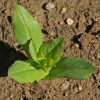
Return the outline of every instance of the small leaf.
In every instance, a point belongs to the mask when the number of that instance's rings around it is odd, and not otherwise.
[[[62,47],[62,38],[56,38],[58,39],[51,40],[41,45],[41,46],[38,53],[38,58],[44,58],[44,60],[42,62],[45,64],[42,66],[45,66],[48,67],[46,66],[50,67],[48,66],[52,67],[52,65],[60,60],[62,51],[61,45]]]
[[[56,46],[62,41],[62,38],[58,38],[56,39],[47,41],[47,42],[42,44],[40,47],[38,54],[39,59],[40,57],[45,58],[51,51],[52,53],[52,51],[55,47]]]
[[[79,79],[86,79],[87,78],[97,70],[90,64],[84,60],[80,58],[64,58],[60,60],[56,65],[56,67],[52,68],[49,74],[50,75],[47,75],[45,79],[49,79],[60,78],[64,78],[68,77],[66,78]]]
[[[9,69],[8,72],[8,76],[13,79],[14,79],[19,82],[22,83],[31,83],[35,81],[38,81],[45,77],[48,73],[45,73],[42,69],[38,69],[38,70],[32,66],[31,67],[30,61],[28,64],[28,61],[24,62],[26,61],[17,60],[19,61],[15,61],[14,65],[13,63],[12,65]]]
[[[16,5],[14,10],[13,17],[14,32],[15,37],[19,44],[20,43],[22,45],[24,45],[24,47],[27,48],[28,45],[26,45],[28,40],[32,40],[31,44],[32,43],[31,47],[34,48],[32,52],[30,52],[31,58],[32,56],[31,54],[33,51],[36,56],[37,54],[37,53],[42,43],[42,35],[40,26],[36,20],[37,19],[34,19],[30,13],[24,8],[19,5]],[[28,55],[27,50],[25,49],[26,51],[25,51]]]
[[[55,63],[59,61],[61,57],[62,53],[62,45],[63,41],[62,38],[57,38],[59,39],[56,39],[58,43],[55,45],[54,46],[54,47],[51,52],[47,54],[47,60],[50,61],[48,60],[52,59],[56,62]]]
[[[32,44],[32,40],[29,40],[23,45],[22,46],[28,57],[30,59],[36,60],[36,55],[34,51],[35,51]]]

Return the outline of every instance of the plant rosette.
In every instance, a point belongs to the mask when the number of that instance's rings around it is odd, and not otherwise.
[[[53,40],[50,40],[45,43],[43,43],[42,39],[42,35],[41,28],[39,24],[36,19],[32,17],[32,16],[26,9],[21,6],[17,4],[14,9],[13,16],[13,23],[14,31],[13,33],[16,40],[23,48],[28,58],[28,60],[18,60],[14,62],[8,70],[8,76],[13,79],[21,83],[31,83],[35,81],[38,81],[42,79],[48,79],[65,78],[69,78],[82,80],[80,79],[86,79],[93,74],[96,70],[91,64],[84,60],[80,58],[71,57],[67,58],[69,57],[62,58],[62,46],[63,40],[62,38],[58,38]]]

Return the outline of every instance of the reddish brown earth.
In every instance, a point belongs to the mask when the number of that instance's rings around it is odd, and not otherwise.
[[[0,0],[0,100],[100,100],[100,21],[96,21],[97,18],[100,18],[100,0]],[[90,79],[80,81],[78,80],[65,79],[53,80],[44,80],[37,82],[39,83],[27,84],[20,84],[13,80],[7,77],[7,71],[10,65],[17,59],[23,59],[25,58],[24,53],[21,47],[15,40],[12,34],[13,33],[12,24],[12,17],[13,9],[15,5],[17,2],[29,10],[33,16],[35,16],[41,25],[41,26],[43,30],[44,37],[44,41],[58,37],[63,37],[64,39],[63,52],[63,56],[72,56],[81,57],[88,60],[88,61],[94,65],[97,70],[98,71],[89,78]],[[45,5],[49,2],[55,4],[55,8],[52,9],[48,11],[45,9]],[[71,18],[74,22],[70,27],[66,22],[67,18]],[[62,9],[66,9],[66,11],[62,13]]]

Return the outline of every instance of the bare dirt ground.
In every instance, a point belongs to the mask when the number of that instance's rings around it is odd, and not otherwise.
[[[100,21],[96,21],[100,16],[100,0],[0,0],[0,100],[100,100]],[[88,61],[94,65],[97,70],[97,73],[93,74],[92,77],[86,80],[80,80],[82,81],[76,80],[67,79],[49,80],[44,80],[37,82],[39,83],[27,84],[20,84],[13,80],[7,77],[7,71],[10,65],[17,59],[22,59],[26,58],[21,47],[15,40],[13,36],[12,19],[13,9],[16,4],[17,3],[18,3],[28,9],[33,16],[35,16],[41,25],[43,34],[44,34],[44,41],[58,37],[63,37],[64,39],[63,52],[63,56],[70,56],[81,57],[88,60]],[[55,5],[56,6],[51,9],[47,10],[46,6],[49,2]],[[73,20],[73,24],[68,26],[67,19],[70,18]]]

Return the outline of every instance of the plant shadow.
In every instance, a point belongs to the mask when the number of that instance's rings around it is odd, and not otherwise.
[[[10,45],[1,41],[0,42],[0,77],[4,77],[7,76],[8,70],[8,68],[15,62],[13,61],[20,59],[18,60],[22,60],[26,59],[25,55],[22,53],[15,50],[14,48],[10,47]]]

